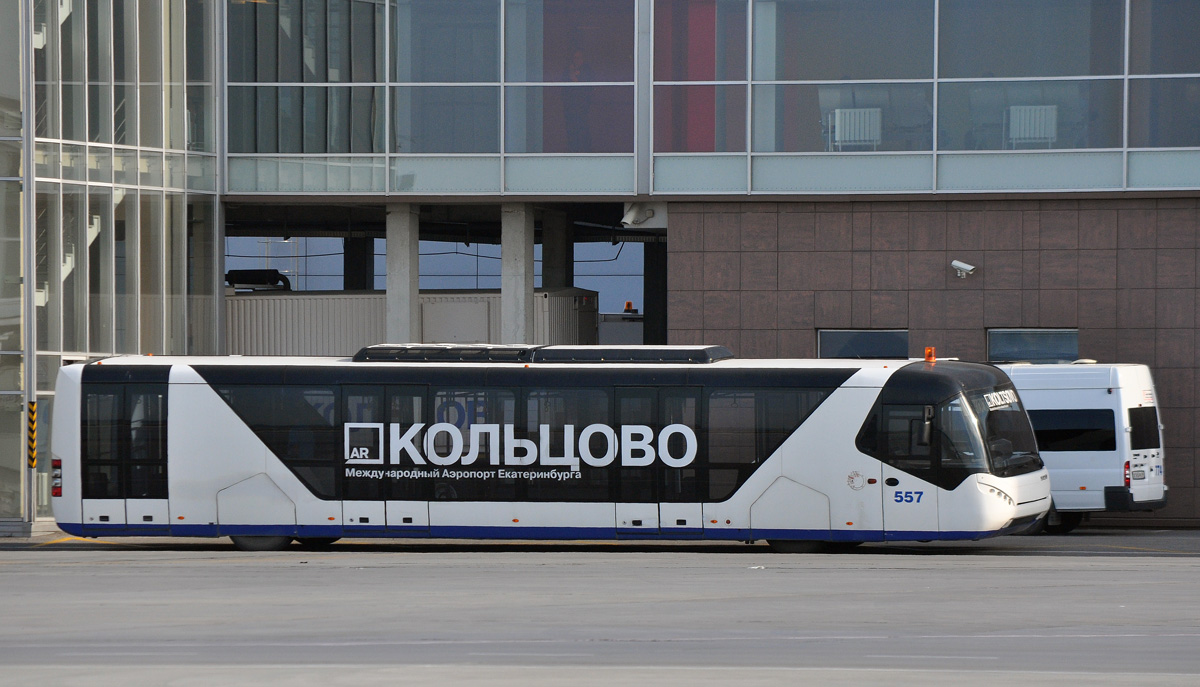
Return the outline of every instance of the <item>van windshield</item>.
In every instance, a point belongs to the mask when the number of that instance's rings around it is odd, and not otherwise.
[[[1028,417],[1014,389],[1010,385],[989,390],[976,390],[965,392],[965,397],[980,433],[982,444],[987,453],[992,473],[998,476],[1007,477],[1033,472],[1042,468],[1043,464],[1038,454],[1036,439]]]

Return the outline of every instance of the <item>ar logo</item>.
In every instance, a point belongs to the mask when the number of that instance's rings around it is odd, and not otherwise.
[[[380,465],[384,463],[383,441],[384,423],[345,423],[344,428],[345,450],[345,464]]]

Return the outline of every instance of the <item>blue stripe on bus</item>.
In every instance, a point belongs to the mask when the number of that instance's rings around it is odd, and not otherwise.
[[[445,538],[490,539],[528,539],[573,540],[578,539],[607,540],[616,539],[616,527],[521,527],[499,526],[494,527],[478,526],[436,526],[430,528],[432,537]]]
[[[172,525],[168,529],[162,525],[128,524],[85,525],[77,523],[57,523],[60,530],[75,536],[169,536],[192,537],[249,536],[285,536],[323,538],[348,536],[378,538],[516,539],[539,540],[700,540],[723,541],[785,540],[851,542],[952,541],[977,540],[1001,535],[1003,531],[882,531],[878,530],[734,529],[666,528],[661,531],[603,527],[419,526],[400,527],[383,525],[346,527],[339,525]]]
[[[215,524],[206,524],[202,525],[190,524],[172,524],[171,529],[172,536],[212,537],[221,536],[219,526]]]

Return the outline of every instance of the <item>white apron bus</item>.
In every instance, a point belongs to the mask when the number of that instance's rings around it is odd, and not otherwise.
[[[230,536],[241,549],[272,549],[291,543],[322,544],[343,537],[768,540],[781,550],[813,549],[819,543],[978,539],[1033,527],[1049,509],[1049,483],[1026,415],[1008,378],[995,367],[961,362],[738,360],[722,347],[627,347],[383,345],[368,347],[353,358],[122,357],[62,368],[57,381],[52,450],[54,514],[64,532],[87,537],[129,535]]]
[[[1167,495],[1164,473],[1164,453],[1154,385],[1149,367],[1138,364],[1101,364],[1080,362],[1072,364],[1009,364],[1000,366],[1016,386],[1034,427],[1040,454],[1050,472],[1053,507],[1044,525],[1047,532],[1059,534],[1071,531],[1091,512],[1119,512],[1150,511],[1166,507]]]

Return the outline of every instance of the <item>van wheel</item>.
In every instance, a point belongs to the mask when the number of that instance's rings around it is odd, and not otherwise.
[[[306,537],[304,538],[296,538],[296,542],[303,547],[311,549],[324,548],[331,545],[341,538],[335,537]]]
[[[1058,524],[1051,524],[1047,518],[1044,528],[1045,533],[1050,534],[1066,534],[1070,532],[1080,525],[1083,519],[1083,514],[1076,512],[1060,512],[1056,513],[1059,521]]]
[[[232,542],[237,549],[241,551],[276,551],[281,550],[291,543],[292,538],[287,536],[231,536]]]

